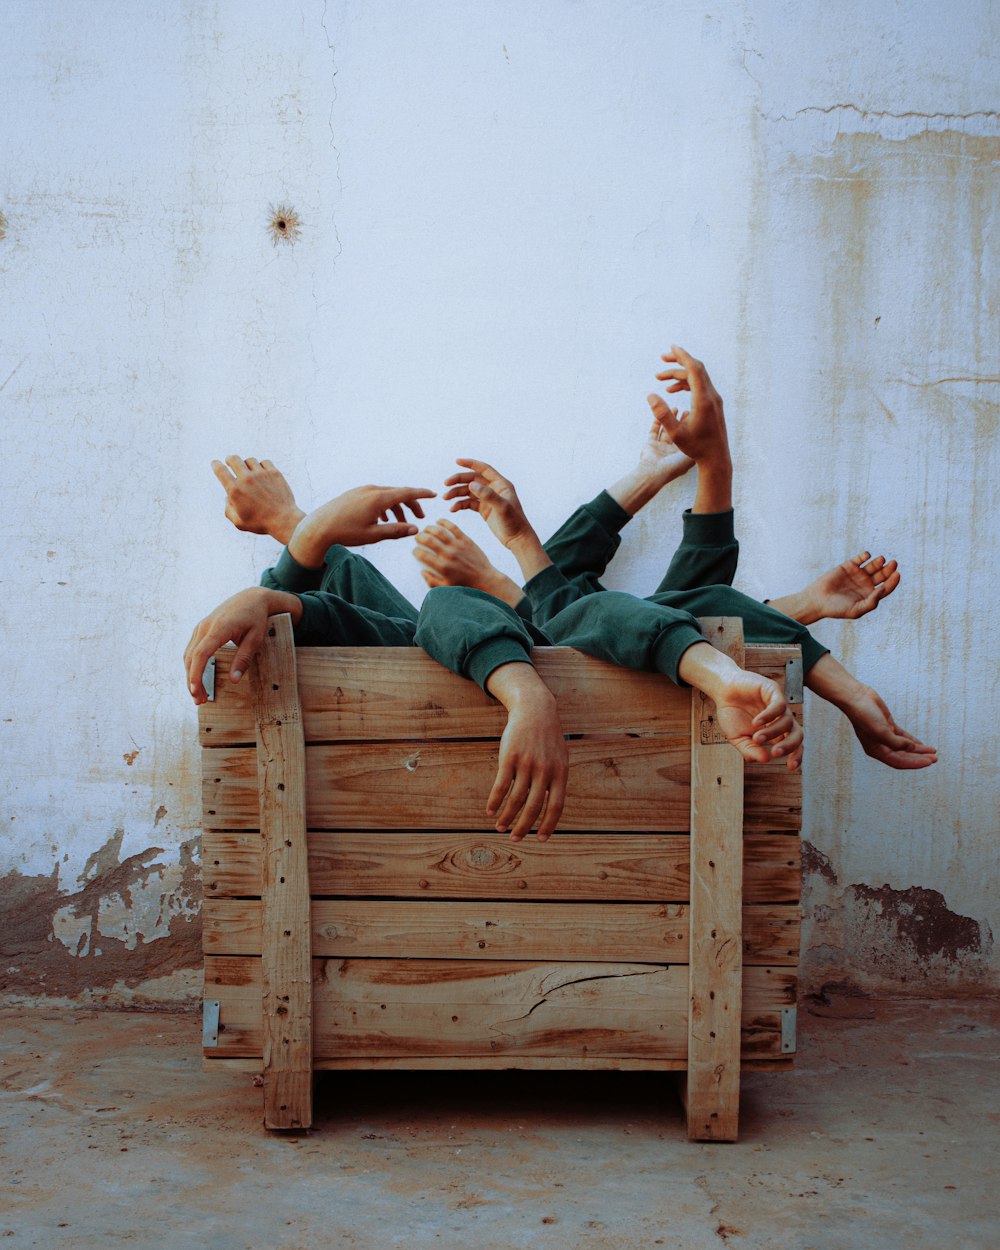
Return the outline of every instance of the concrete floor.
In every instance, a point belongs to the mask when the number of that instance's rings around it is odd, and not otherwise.
[[[248,1076],[201,1073],[200,1018],[190,1014],[70,1011],[39,1004],[0,1010],[0,1247],[166,1247],[172,1250],[263,1250],[437,1248],[588,1250],[740,1248],[747,1250],[995,1250],[1000,1244],[996,1170],[999,1111],[993,1068],[998,1048],[1000,1013],[982,1001],[881,1003],[845,998],[820,1017],[800,1009],[799,1066],[790,1074],[744,1076],[742,1140],[737,1146],[689,1144],[669,1078],[643,1074],[344,1074],[322,1078],[317,1093],[317,1129],[297,1136],[267,1136],[260,1127],[260,1095]]]

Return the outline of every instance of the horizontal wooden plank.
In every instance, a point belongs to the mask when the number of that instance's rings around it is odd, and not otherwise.
[[[365,740],[407,738],[499,737],[506,721],[504,709],[472,683],[449,672],[417,648],[298,648],[296,652],[304,729],[307,741]],[[623,669],[567,648],[538,648],[532,653],[537,669],[558,699],[565,733],[600,733],[611,732],[687,734],[689,695],[661,675]],[[200,739],[206,747],[253,743],[254,730],[248,683],[232,684],[228,679],[235,650],[227,647],[216,654],[216,698],[199,709]],[[784,664],[797,648],[747,646],[747,666],[782,680]]]
[[[351,1057],[535,1055],[675,1059],[686,1058],[688,979],[687,967],[628,963],[516,963],[464,961],[314,959],[314,1061]],[[258,1056],[261,1046],[260,960],[209,956],[205,966],[206,995],[221,1001],[218,1056]],[[744,970],[743,1014],[744,1046],[749,1056],[780,1055],[780,1010],[795,1003],[795,970],[751,967]]]
[[[330,1071],[347,1070],[395,1070],[424,1071],[428,1070],[553,1071],[686,1071],[687,1063],[682,1059],[670,1060],[580,1056],[566,1059],[558,1057],[437,1056],[415,1057],[352,1057],[314,1061],[314,1070]],[[213,1074],[238,1073],[259,1074],[263,1065],[259,1058],[218,1057],[210,1050],[203,1053],[202,1071]],[[741,1058],[741,1071],[769,1072],[784,1071],[794,1067],[795,1055]]]
[[[654,901],[687,902],[690,872],[688,836],[673,834],[596,834],[558,833],[544,845],[531,838],[517,844],[500,835],[463,832],[392,833],[388,832],[310,832],[308,838],[311,895],[537,900]],[[743,838],[745,903],[796,902],[800,892],[800,840],[796,834],[752,833]],[[206,897],[260,896],[261,889],[260,834],[205,831],[202,842],[202,869]]]
[[[312,905],[312,949],[315,956],[346,958],[392,958],[581,961],[689,962],[689,908],[681,903],[490,903],[316,899]],[[795,966],[798,960],[799,914],[797,904],[752,905],[743,908],[744,962]],[[261,900],[208,898],[202,911],[204,951],[213,955],[255,955],[261,953]]]
[[[491,824],[484,807],[496,775],[497,755],[495,744],[482,742],[413,742],[313,746],[307,748],[307,820],[310,828],[343,829],[488,829]],[[690,753],[688,740],[668,738],[616,738],[588,737],[568,742],[570,763],[566,805],[559,825],[564,831],[605,829],[663,831],[688,829],[690,816]],[[259,826],[256,755],[252,748],[230,747],[202,752],[204,827],[245,831]],[[745,767],[745,827],[749,829],[798,829],[801,817],[801,778],[779,763]]]
[[[304,729],[307,741],[362,741],[416,738],[499,738],[507,721],[504,709],[475,685],[445,669],[417,648],[298,648],[297,655]],[[538,648],[532,653],[536,667],[559,701],[564,732],[685,733],[689,695],[660,674],[626,670],[567,648]],[[217,698],[199,711],[202,745],[217,746],[253,741],[252,711],[242,686],[228,682],[234,649],[217,652]]]

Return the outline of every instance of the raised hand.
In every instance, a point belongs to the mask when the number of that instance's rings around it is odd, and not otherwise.
[[[299,522],[288,542],[289,553],[304,567],[317,568],[322,566],[325,553],[331,545],[353,546],[366,545],[386,540],[412,536],[417,533],[417,527],[406,520],[405,508],[420,520],[425,517],[419,500],[434,497],[436,492],[424,488],[367,486],[352,489],[314,510]],[[388,521],[390,513],[396,520]]]
[[[722,399],[713,384],[703,363],[675,344],[669,353],[662,355],[662,361],[679,366],[656,374],[657,380],[670,382],[665,393],[691,392],[691,409],[678,417],[659,395],[650,394],[647,398],[654,415],[676,448],[697,462],[700,470],[703,461],[728,460],[729,451]]]
[[[530,533],[534,534],[512,483],[486,462],[468,458],[459,458],[455,461],[467,471],[451,475],[445,481],[446,490],[442,498],[453,500],[451,512],[467,509],[477,511],[503,545],[508,546]]]
[[[245,459],[231,454],[224,464],[218,460],[211,461],[212,470],[226,492],[225,515],[238,530],[258,534],[268,534],[283,544],[287,543],[295,527],[305,514],[297,505],[292,491],[286,479],[270,460]]]
[[[444,498],[453,500],[451,512],[469,509],[478,512],[501,543],[509,549],[517,560],[523,577],[526,582],[552,563],[525,514],[512,483],[486,462],[468,458],[460,458],[456,462],[467,470],[446,478]]]

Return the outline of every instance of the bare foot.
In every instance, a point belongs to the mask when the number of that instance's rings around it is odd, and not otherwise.
[[[260,534],[268,534],[283,544],[287,544],[296,526],[305,514],[297,505],[292,491],[286,479],[271,461],[230,455],[224,464],[216,459],[211,462],[213,472],[225,490],[227,499],[225,515],[240,531]]]
[[[921,742],[908,732],[898,726],[884,702],[874,689],[862,686],[849,702],[841,705],[841,709],[851,722],[854,731],[866,754],[889,767],[902,770],[921,769],[936,763],[937,757],[936,749]]]
[[[424,565],[422,575],[428,586],[463,586],[484,591],[514,607],[524,596],[523,591],[513,580],[495,567],[480,547],[453,523],[445,518],[427,526],[416,535],[415,558]]]

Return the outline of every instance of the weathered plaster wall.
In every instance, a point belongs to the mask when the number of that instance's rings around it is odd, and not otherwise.
[[[901,722],[941,748],[941,763],[922,775],[895,775],[867,760],[832,709],[810,708],[806,977],[906,990],[992,984],[997,806],[995,616],[998,342],[996,257],[999,17],[986,0],[950,4],[621,3],[203,3],[190,5],[8,0],[0,67],[3,124],[0,397],[4,425],[3,600],[7,669],[2,695],[2,966],[6,989],[125,999],[133,992],[176,999],[192,991],[199,944],[195,720],[182,686],[179,656],[194,620],[273,561],[274,544],[228,530],[207,461],[232,451],[273,457],[309,503],[366,479],[438,485],[455,455],[481,455],[509,471],[542,530],[626,467],[641,438],[655,354],[674,339],[706,358],[727,401],[736,449],[744,589],[773,596],[864,546],[898,556],[905,582],[891,603],[861,623],[817,630],[850,667],[882,690]],[[687,484],[633,524],[613,580],[640,593],[654,583],[692,488]],[[375,560],[416,600],[423,588],[406,544],[377,549]],[[277,209],[294,211],[284,238],[270,230]]]

